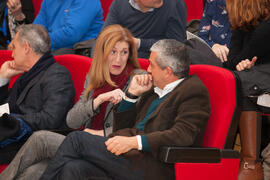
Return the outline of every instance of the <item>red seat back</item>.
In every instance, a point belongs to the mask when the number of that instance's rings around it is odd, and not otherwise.
[[[83,90],[84,82],[87,74],[91,65],[92,59],[88,57],[78,55],[68,54],[66,55],[61,55],[55,56],[55,60],[60,64],[66,67],[69,71],[71,75],[76,91],[75,102],[78,100]]]
[[[9,60],[13,60],[12,55],[12,51],[8,50],[0,50],[0,68],[1,66],[5,61]]]
[[[213,147],[222,149],[226,148],[231,148],[233,141],[233,137],[238,123],[234,120],[237,108],[237,104],[236,97],[237,99],[236,82],[235,77],[231,71],[219,67],[207,65],[190,65],[190,74],[196,74],[200,78],[207,88],[209,93],[210,98],[211,110],[211,114],[204,134],[203,143],[203,147]]]
[[[43,0],[32,0],[32,1],[34,8],[34,16],[36,17],[40,10],[41,6]]]
[[[13,60],[12,55],[12,51],[8,50],[0,50],[0,68],[5,61]],[[11,88],[17,79],[20,75],[19,75],[12,77],[10,80],[9,84],[9,88]]]
[[[109,11],[109,8],[111,4],[113,1],[114,0],[99,0],[101,1],[101,5],[103,10],[103,14],[104,20],[104,22],[106,18]]]
[[[203,0],[185,0],[186,5],[187,9],[187,21],[189,21],[193,19],[201,19],[203,12]]]
[[[147,70],[147,69],[149,65],[149,63],[148,59],[139,58],[138,61],[140,65],[141,69],[146,70]]]
[[[1,172],[5,170],[5,169],[8,165],[9,164],[5,164],[1,165],[0,163],[0,175],[1,173]]]

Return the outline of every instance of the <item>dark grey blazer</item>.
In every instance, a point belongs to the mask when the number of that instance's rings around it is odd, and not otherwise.
[[[45,70],[40,72],[36,77],[31,80],[22,92],[16,102],[22,113],[18,117],[22,118],[27,124],[31,126],[33,130],[52,129],[57,129],[61,128],[65,126],[65,118],[68,111],[74,104],[75,90],[71,76],[69,72],[66,68],[62,66],[57,63],[53,63],[49,68]],[[8,101],[8,85],[0,87],[0,105]]]

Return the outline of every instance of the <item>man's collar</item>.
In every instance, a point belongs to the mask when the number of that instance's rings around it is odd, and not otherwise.
[[[154,88],[154,91],[157,95],[158,93],[159,98],[162,98],[163,97],[175,89],[176,86],[181,83],[184,79],[185,78],[180,78],[182,79],[179,79],[173,82],[168,84],[162,89],[161,89],[157,87]]]
[[[129,0],[130,5],[134,8],[142,12],[142,10],[141,9],[135,1],[136,0]],[[152,12],[154,9],[155,8],[151,8],[146,12]]]

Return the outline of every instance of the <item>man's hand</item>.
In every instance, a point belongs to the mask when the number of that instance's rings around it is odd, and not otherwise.
[[[7,5],[10,11],[17,21],[21,21],[25,19],[25,15],[23,14],[22,9],[21,1],[19,0],[8,0]]]
[[[249,69],[254,66],[255,62],[257,61],[257,57],[255,57],[257,56],[253,57],[251,61],[249,59],[243,60],[239,63],[238,64],[236,67],[237,71],[242,71],[246,69]]]
[[[227,57],[229,52],[229,48],[228,50],[227,46],[218,44],[214,44],[212,47],[212,49],[216,56],[220,59],[222,63],[227,61]]]
[[[113,103],[113,104],[117,104],[121,101],[125,94],[124,93],[121,89],[115,89],[115,90],[107,92],[107,93],[100,94],[99,96],[95,98],[93,103],[94,105],[94,109],[97,109],[98,106],[104,102],[109,101]]]
[[[138,149],[138,145],[137,138],[136,136],[131,137],[119,136],[114,136],[116,137],[109,138],[105,143],[106,147],[107,145],[107,150],[114,154],[118,156],[131,150],[132,149]]]
[[[104,136],[104,131],[102,130],[95,130],[87,128],[85,129],[84,130],[84,131],[94,135],[103,136]]]
[[[143,93],[149,90],[150,90],[153,85],[152,80],[152,75],[148,74],[144,74],[142,75],[136,75],[133,77],[131,82],[128,91],[129,92],[137,96],[139,96]]]
[[[3,63],[0,70],[0,76],[3,78],[8,79],[16,75],[23,73],[25,71],[20,70],[16,68],[15,63],[14,61],[7,61]]]

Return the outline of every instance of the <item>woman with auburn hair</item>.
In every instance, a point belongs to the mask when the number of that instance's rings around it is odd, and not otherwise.
[[[238,179],[241,180],[259,180],[263,179],[262,165],[259,159],[261,135],[261,112],[268,113],[270,112],[269,94],[270,92],[270,76],[269,72],[270,66],[270,32],[270,0],[226,0],[226,4],[230,22],[233,30],[232,33],[231,44],[227,62],[224,64],[228,69],[235,70],[241,81],[241,102],[242,110],[240,118],[239,126],[241,141],[241,160]]]
[[[137,49],[133,41],[133,37],[129,31],[119,25],[112,25],[105,28],[98,37],[91,67],[85,81],[84,90],[79,100],[68,113],[67,118],[67,125],[72,128],[78,128],[85,124],[86,129],[84,129],[85,133],[89,133],[102,136],[107,136],[112,132],[113,110],[112,112],[113,105],[119,103],[124,95],[124,92],[128,86],[131,77],[135,70],[139,72],[139,64],[137,60]],[[49,160],[52,158],[65,137],[65,136],[55,133],[47,131],[38,131],[33,134],[19,151],[11,163],[0,176],[0,179],[10,180],[19,179],[30,179],[32,180],[39,179],[46,168]]]
[[[71,128],[77,129],[84,125],[89,128],[84,130],[93,134],[108,136],[112,131],[112,119],[113,121],[112,110],[113,104],[120,102],[124,93],[123,92],[127,88],[130,76],[134,69],[138,69],[139,65],[137,59],[137,49],[132,38],[131,34],[127,29],[122,27],[119,25],[111,25],[104,29],[97,39],[91,67],[86,79],[84,92],[80,99],[68,113],[67,118],[67,125]]]

